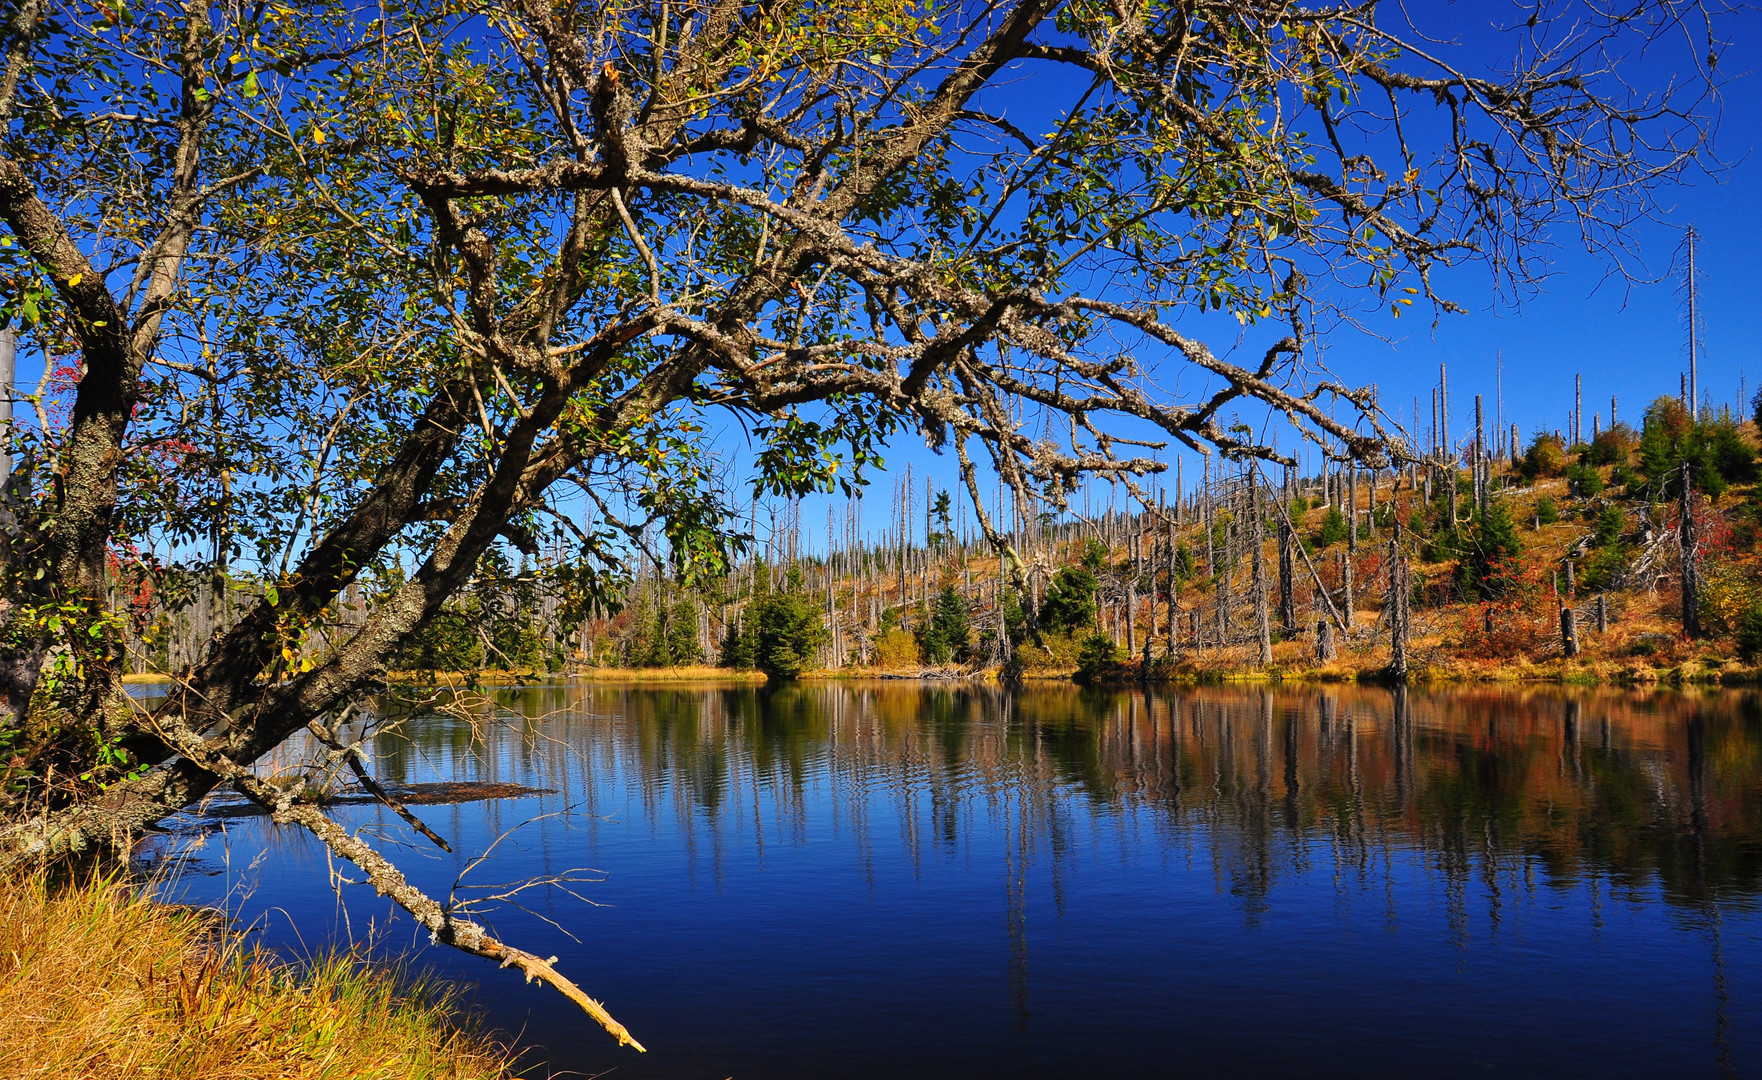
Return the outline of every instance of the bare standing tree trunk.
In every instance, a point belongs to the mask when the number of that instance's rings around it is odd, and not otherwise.
[[[1389,591],[1387,602],[1390,614],[1391,650],[1390,676],[1398,684],[1406,682],[1408,674],[1407,640],[1408,636],[1408,606],[1410,590],[1406,565],[1401,556],[1399,544],[1400,531],[1398,520],[1389,543]]]
[[[1358,546],[1359,532],[1358,509],[1357,505],[1358,471],[1357,465],[1355,461],[1348,463],[1343,473],[1347,483],[1347,492],[1346,499],[1348,522],[1348,552],[1355,554]]]
[[[1279,599],[1281,628],[1287,639],[1294,638],[1297,634],[1294,561],[1293,549],[1295,542],[1294,531],[1287,516],[1281,516],[1278,533],[1279,581]]]
[[[1174,521],[1170,521],[1167,526],[1167,541],[1166,556],[1167,564],[1167,591],[1166,604],[1168,653],[1172,659],[1178,651],[1178,597],[1179,587],[1176,539],[1176,525]],[[1178,494],[1175,505],[1177,518],[1179,513],[1179,497]]]
[[[1355,597],[1354,562],[1350,554],[1341,553],[1340,562],[1344,625],[1342,629],[1349,642],[1355,618]]]
[[[1258,658],[1261,667],[1270,666],[1273,660],[1270,636],[1270,622],[1268,600],[1268,585],[1264,554],[1264,513],[1261,505],[1262,489],[1257,470],[1248,476],[1250,488],[1249,495],[1250,535]]]
[[[1484,444],[1484,425],[1482,396],[1478,394],[1475,397],[1475,484],[1476,512],[1483,522],[1487,515],[1488,492],[1487,457]]]
[[[1442,478],[1447,488],[1447,496],[1451,522],[1453,526],[1459,523],[1457,485],[1457,456],[1449,438],[1449,423],[1447,373],[1445,365],[1440,364],[1439,404],[1440,449],[1445,465],[1445,471]]]
[[[1126,650],[1129,656],[1137,652],[1136,644],[1135,611],[1137,597],[1136,582],[1128,578],[1125,589],[1125,620]]]
[[[1698,539],[1695,520],[1691,473],[1689,463],[1685,461],[1680,467],[1679,538],[1682,578],[1681,600],[1683,631],[1688,638],[1697,639],[1703,635],[1699,617],[1699,599],[1700,589],[1698,559]]]

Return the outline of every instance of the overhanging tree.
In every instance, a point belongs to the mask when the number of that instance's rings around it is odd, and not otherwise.
[[[6,851],[23,858],[115,841],[225,784],[314,833],[445,942],[552,982],[628,1042],[625,1030],[548,964],[411,886],[385,857],[249,765],[302,729],[342,761],[338,721],[413,636],[510,546],[570,542],[583,601],[613,601],[633,558],[664,557],[682,577],[718,574],[745,542],[709,432],[745,426],[758,488],[791,495],[856,483],[889,437],[913,432],[954,457],[985,535],[1020,567],[979,498],[982,460],[1030,506],[1100,474],[1139,490],[1163,441],[1282,461],[1230,415],[1244,405],[1270,409],[1304,436],[1375,463],[1410,454],[1366,392],[1303,365],[1316,308],[1454,307],[1433,277],[1439,267],[1481,260],[1508,286],[1533,282],[1538,241],[1560,224],[1616,256],[1654,186],[1696,163],[1710,109],[1711,29],[1701,5],[1662,0],[1562,6],[1509,30],[1510,66],[1483,71],[1384,4],[1018,2],[943,6],[902,2],[577,4],[571,3],[23,3],[9,6],[0,184],[6,312],[45,366],[12,489],[2,600]],[[123,625],[109,592],[133,578],[211,592],[238,609],[160,706],[141,708],[121,688]],[[1256,362],[1227,361],[1193,331],[1210,312],[1282,330]],[[1616,79],[1617,61],[1680,46],[1687,78],[1649,96]],[[369,610],[343,625],[338,596],[369,583]],[[260,587],[228,592],[229,575],[246,571]]]

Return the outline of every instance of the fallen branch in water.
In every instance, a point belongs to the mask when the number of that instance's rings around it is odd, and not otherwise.
[[[390,898],[430,932],[431,940],[521,971],[530,983],[534,978],[554,988],[581,1008],[620,1043],[646,1053],[646,1049],[607,1010],[554,968],[555,958],[545,959],[497,940],[482,924],[456,917],[453,911],[415,887],[388,859],[291,789],[284,789],[263,779],[230,758],[172,715],[162,712],[153,717],[163,739],[190,762],[231,784],[244,796],[267,810],[276,823],[300,825],[317,837],[333,853],[359,867],[378,894]]]

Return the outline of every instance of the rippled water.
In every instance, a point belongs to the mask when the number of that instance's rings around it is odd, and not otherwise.
[[[647,1056],[616,1048],[555,993],[423,941],[367,889],[333,893],[322,848],[259,818],[232,819],[209,837],[180,881],[190,899],[227,902],[275,945],[298,951],[350,936],[477,984],[476,1001],[557,1068],[624,1077],[869,1077],[1759,1075],[1762,1062],[1762,699],[1736,694],[1210,689],[1181,694],[929,687],[894,683],[727,689],[555,685],[506,692],[474,718],[428,717],[377,743],[378,773],[392,781],[507,780],[553,789],[543,796],[416,809],[462,856],[413,845],[402,855],[418,885],[444,895],[473,855],[508,833],[463,883],[490,886],[587,866],[598,880],[525,894],[493,919],[499,933],[560,963],[652,1049]],[[366,805],[337,811],[352,825],[404,836],[391,814]]]

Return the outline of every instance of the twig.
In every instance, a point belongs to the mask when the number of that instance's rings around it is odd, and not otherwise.
[[[411,827],[429,839],[444,851],[451,853],[452,849],[447,841],[419,819],[404,805],[390,796],[366,771],[362,763],[363,752],[358,744],[344,746],[325,725],[314,719],[307,727],[323,743],[342,754],[362,787],[382,803],[394,811]]]
[[[275,787],[206,742],[175,716],[162,713],[155,717],[160,733],[173,748],[197,766],[230,783],[246,797],[269,811],[275,823],[300,825],[320,839],[330,851],[361,868],[378,894],[389,897],[431,933],[431,940],[518,970],[530,981],[537,979],[553,987],[587,1013],[621,1044],[647,1051],[604,1007],[554,968],[556,957],[544,958],[501,942],[479,923],[457,918],[453,911],[416,888],[389,860],[310,803],[298,801],[296,792]]]

